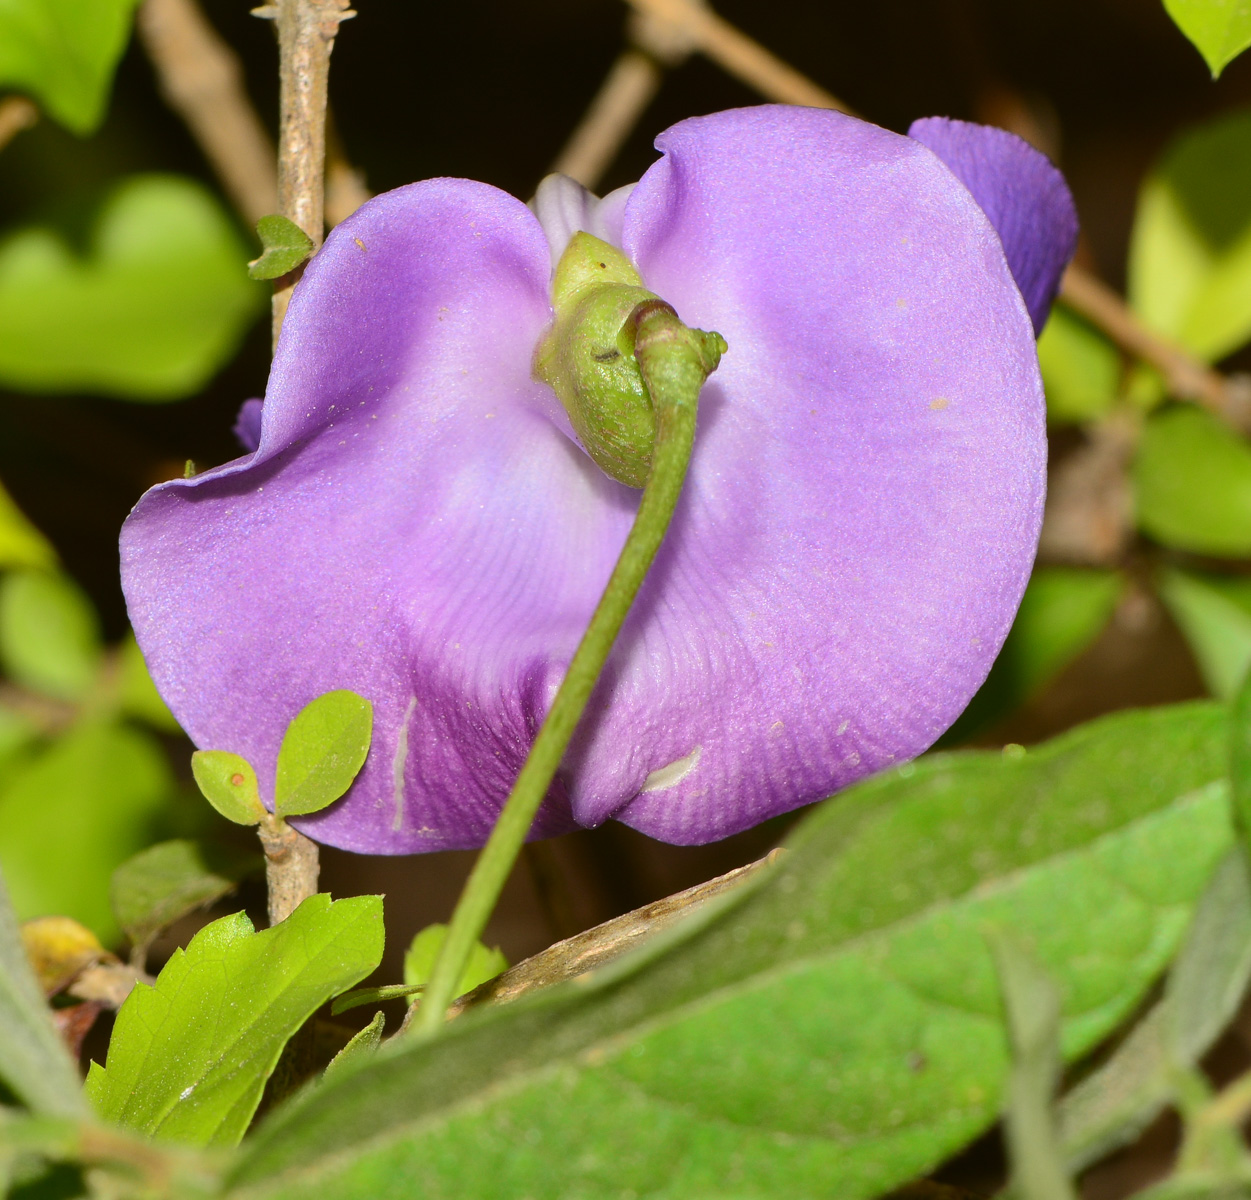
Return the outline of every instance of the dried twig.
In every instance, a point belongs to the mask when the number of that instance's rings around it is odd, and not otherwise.
[[[341,22],[356,14],[348,8],[348,0],[280,0],[255,10],[256,15],[275,20],[280,56],[280,131],[278,159],[278,211],[303,229],[318,248],[324,234],[325,173],[325,137],[329,60]],[[273,303],[273,332],[275,344],[292,290],[300,274],[300,268],[276,282]]]
[[[1066,305],[1098,327],[1123,349],[1160,371],[1174,396],[1196,402],[1241,429],[1251,429],[1251,390],[1200,362],[1182,348],[1145,327],[1117,294],[1095,277],[1075,266],[1070,266],[1063,277],[1061,298]]]
[[[665,70],[683,62],[697,46],[686,28],[647,11],[633,11],[626,27],[629,46],[617,60],[551,170],[571,177],[592,189],[618,153],[658,90]],[[688,0],[691,4],[705,9],[705,0]]]
[[[140,37],[157,74],[163,96],[189,127],[230,198],[250,226],[262,216],[274,212],[277,202],[277,176],[273,143],[246,95],[241,64],[232,49],[220,38],[194,0],[145,0],[136,18]]]
[[[698,49],[728,72],[771,99],[782,103],[852,112],[843,102],[774,55],[758,43],[706,8],[689,0],[627,0],[634,8],[684,30]]]
[[[39,116],[38,107],[24,96],[12,95],[0,102],[0,149],[4,148],[18,133],[36,124]]]
[[[531,991],[579,977],[587,977],[593,969],[603,967],[714,898],[739,886],[762,869],[776,861],[783,851],[777,848],[766,857],[709,881],[650,904],[557,943],[461,997],[449,1011],[450,1017],[481,1003],[501,1003],[514,1000]]]

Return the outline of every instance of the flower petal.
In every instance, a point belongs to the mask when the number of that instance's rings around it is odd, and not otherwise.
[[[1009,265],[1031,315],[1036,334],[1041,331],[1059,287],[1061,275],[1077,249],[1078,221],[1073,198],[1061,173],[1044,155],[1015,135],[999,128],[934,116],[913,122],[908,134],[939,157],[972,194],[998,232]]]
[[[484,185],[443,179],[377,197],[336,229],[295,290],[272,371],[257,454],[188,480],[160,485],[141,500],[122,533],[123,579],[133,623],[158,687],[197,745],[240,752],[252,761],[267,793],[285,724],[313,697],[334,688],[351,687],[375,704],[374,740],[366,766],[345,800],[298,824],[318,840],[355,850],[398,853],[482,844],[623,543],[634,495],[603,477],[564,432],[552,394],[529,375],[534,345],[550,318],[548,249],[538,223],[520,202]],[[541,820],[540,832],[570,828],[568,807],[557,794]]]
[[[253,453],[259,446],[261,431],[263,401],[258,398],[249,398],[240,406],[233,429],[237,441],[246,453]]]
[[[693,468],[672,530],[624,632],[597,718],[581,739],[570,791],[577,820],[588,825],[611,815],[668,842],[701,842],[725,836],[920,753],[959,714],[986,674],[1009,628],[1030,571],[1040,526],[1045,482],[1044,406],[1031,328],[993,228],[962,185],[920,144],[836,113],[767,106],[682,122],[657,141],[665,156],[640,181],[627,207],[623,242],[650,289],[667,298],[687,323],[723,333],[730,349],[704,391]]]

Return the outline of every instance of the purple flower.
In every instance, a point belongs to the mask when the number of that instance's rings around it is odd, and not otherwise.
[[[638,493],[603,476],[576,443],[556,397],[532,377],[532,354],[549,320],[552,256],[579,225],[615,240],[688,325],[721,331],[730,350],[704,390],[692,468],[674,523],[535,829],[544,836],[614,818],[664,840],[689,844],[721,838],[923,751],[961,711],[986,674],[1010,625],[1033,561],[1045,489],[1044,409],[1029,314],[1008,265],[1051,263],[1048,278],[1022,280],[1029,297],[1049,296],[1072,245],[1072,201],[1030,183],[1055,174],[1035,153],[996,131],[952,123],[937,148],[957,174],[921,143],[827,111],[766,106],[684,121],[658,139],[663,155],[631,192],[600,204],[566,184],[549,185],[536,201],[548,229],[519,201],[485,184],[440,178],[380,195],[334,231],[296,289],[272,368],[257,451],[209,472],[152,489],[122,531],[123,580],[134,626],[160,691],[198,745],[244,753],[268,784],[285,724],[316,694],[349,687],[373,701],[376,732],[367,764],[346,799],[299,824],[317,840],[354,850],[389,854],[480,845],[508,792],[626,535]],[[1031,235],[1004,248],[983,208],[1000,227]]]

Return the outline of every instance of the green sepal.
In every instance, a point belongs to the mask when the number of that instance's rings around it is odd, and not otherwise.
[[[260,217],[256,225],[256,231],[263,248],[262,254],[248,264],[248,276],[255,280],[272,280],[287,274],[309,258],[314,250],[314,243],[307,233],[287,217],[277,214]]]
[[[372,736],[372,704],[351,690],[336,690],[321,695],[307,705],[291,722],[284,736],[278,755],[275,789],[275,812],[282,817],[311,814],[323,809],[338,799],[347,791],[366,759]]]
[[[256,774],[250,762],[238,755],[225,750],[194,751],[191,759],[192,773],[201,792],[218,813],[233,823],[246,826],[256,825],[266,817],[266,811],[260,799]]]

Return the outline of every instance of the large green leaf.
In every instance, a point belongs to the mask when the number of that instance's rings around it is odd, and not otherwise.
[[[1197,407],[1180,405],[1152,415],[1145,424],[1133,470],[1137,521],[1142,530],[1166,546],[1214,556],[1241,557],[1251,554],[1251,444],[1211,415]]]
[[[1048,420],[1058,423],[1095,421],[1109,410],[1116,398],[1121,372],[1121,357],[1115,346],[1085,321],[1062,305],[1056,305],[1038,341],[1039,364],[1045,387]]]
[[[136,0],[0,0],[0,86],[18,88],[31,94],[47,112],[75,133],[90,133],[103,118],[115,67],[125,47]]]
[[[90,601],[69,578],[37,571],[9,572],[0,582],[0,661],[6,673],[16,682],[36,692],[64,700],[82,700],[96,680],[103,650],[98,619]]]
[[[119,1012],[108,1051],[107,1068],[93,1064],[86,1089],[102,1117],[157,1139],[199,1145],[233,1145],[243,1136],[284,1045],[320,1005],[376,968],[383,951],[382,897],[360,896],[334,902],[325,893],[309,897],[285,922],[257,933],[244,912],[207,925],[167,963],[153,987],[138,984]]]
[[[433,1042],[385,1045],[372,1063],[341,1075],[261,1128],[233,1176],[234,1196],[352,1198],[447,1197],[670,1198],[874,1196],[928,1169],[990,1124],[998,1112],[1008,1062],[999,998],[984,929],[993,924],[1011,932],[1061,989],[1064,1057],[1079,1057],[1127,1017],[1175,952],[1196,898],[1232,838],[1225,780],[1227,721],[1222,709],[1204,704],[1115,715],[1019,757],[985,753],[939,756],[887,772],[821,807],[776,866],[635,955],[584,980],[499,1008],[470,1011]]]
[[[1251,45],[1251,5],[1245,0],[1164,0],[1165,8],[1181,30],[1202,54],[1214,77],[1218,77],[1225,66]]]
[[[1251,112],[1243,111],[1218,118],[1184,135],[1173,145],[1142,186],[1129,254],[1129,297],[1132,305],[1156,330],[1177,339],[1201,357],[1213,361],[1233,351],[1251,335]]]
[[[84,391],[151,401],[177,399],[197,391],[230,356],[263,301],[262,289],[247,279],[244,264],[247,250],[219,204],[199,183],[173,176],[138,176],[120,183],[100,212],[89,257],[77,257],[59,235],[44,229],[28,229],[0,244],[0,383],[16,389],[46,392]]]
[[[0,875],[0,1083],[38,1114],[73,1115],[83,1110],[77,1071],[55,1029],[42,992],[29,965],[2,875]]]
[[[110,877],[114,869],[151,841],[175,787],[162,748],[150,736],[136,729],[94,722],[79,726],[7,774],[0,792],[0,860],[11,889],[15,908],[22,919],[51,914],[71,916],[90,927],[107,946],[121,935],[109,904]]]
[[[1209,690],[1217,697],[1228,700],[1236,694],[1251,662],[1251,578],[1204,575],[1174,569],[1163,572],[1157,584],[1158,591],[1187,640]]]

